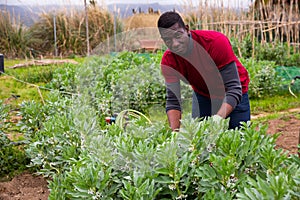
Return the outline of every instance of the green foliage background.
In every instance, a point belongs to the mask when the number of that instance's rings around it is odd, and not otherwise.
[[[203,121],[195,120],[185,117],[180,132],[172,132],[165,121],[154,121],[150,123],[142,118],[128,120],[125,127],[115,124],[109,125],[104,122],[104,117],[128,108],[138,109],[146,113],[152,101],[160,103],[163,108],[165,90],[159,64],[162,55],[161,52],[147,56],[129,52],[123,52],[112,56],[102,57],[97,56],[88,58],[81,66],[68,66],[54,70],[53,78],[47,85],[47,89],[52,89],[44,104],[32,101],[22,103],[19,114],[23,116],[19,124],[20,129],[26,137],[28,143],[24,146],[26,155],[30,162],[28,166],[37,173],[49,178],[50,199],[214,199],[266,199],[270,197],[276,199],[288,198],[295,199],[299,198],[299,159],[296,155],[287,156],[287,152],[274,148],[277,135],[271,136],[266,134],[266,127],[258,124],[245,124],[242,130],[228,130],[228,120],[217,122],[210,118]],[[252,59],[244,61],[253,78],[264,79],[267,84],[250,86],[257,89],[252,94],[271,95],[277,92],[274,63],[269,61],[253,63]],[[265,73],[264,68],[273,73]],[[125,103],[130,100],[135,104]]]
[[[278,135],[270,136],[266,134],[266,127],[256,124],[245,124],[242,130],[227,130],[227,120],[216,122],[210,118],[200,121],[187,118],[183,119],[181,132],[172,132],[164,121],[150,123],[139,118],[127,121],[125,127],[106,124],[104,118],[129,108],[147,113],[154,104],[164,109],[165,97],[164,82],[160,73],[159,63],[162,55],[160,51],[155,54],[142,54],[130,52],[123,52],[108,56],[95,56],[87,58],[80,66],[68,65],[52,68],[39,73],[34,69],[27,74],[10,72],[13,76],[30,83],[48,82],[44,87],[50,90],[45,102],[27,101],[22,103],[18,114],[23,118],[18,124],[19,130],[24,136],[25,143],[18,148],[7,136],[6,132],[9,127],[8,107],[0,103],[0,177],[28,166],[37,173],[49,178],[50,199],[219,199],[300,199],[300,186],[299,156],[289,156],[282,150],[275,149],[275,140]],[[288,45],[281,43],[253,44],[250,34],[241,42],[235,38],[231,38],[233,48],[249,72],[251,81],[249,91],[250,98],[257,99],[287,92],[287,80],[283,80],[279,73],[278,66],[295,66],[296,72],[300,64],[300,53],[293,52]],[[30,29],[12,23],[9,14],[0,12],[0,51],[10,58],[31,58],[40,55],[53,55],[54,50],[53,25],[53,14],[45,13]],[[80,11],[68,16],[65,12],[59,12],[55,15],[57,23],[57,44],[59,55],[73,57],[86,54],[84,13]],[[110,13],[95,7],[89,7],[89,34],[91,48],[95,47],[113,34],[113,19]],[[190,89],[184,86],[183,95],[186,99],[190,99]],[[117,21],[117,33],[122,32],[122,24]]]

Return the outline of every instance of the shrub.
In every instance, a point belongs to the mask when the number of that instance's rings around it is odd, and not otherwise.
[[[262,45],[256,45],[255,48],[256,53],[255,54],[256,59],[261,61],[265,60],[268,61],[272,61],[276,63],[276,64],[280,63],[280,62],[283,58],[287,56],[287,48],[285,45],[277,43],[274,44],[270,43],[266,43]]]
[[[252,42],[250,34],[249,34],[241,41],[240,42],[238,38],[232,38],[230,39],[232,47],[235,53],[238,57],[246,59],[247,58],[251,58],[252,56],[253,51],[252,48]],[[257,42],[255,45],[259,45]]]
[[[280,64],[284,66],[296,66],[300,68],[300,53],[294,53],[296,54],[291,54],[291,56],[289,57],[285,57],[283,58],[281,63]]]
[[[243,64],[247,69],[249,73],[250,78],[249,89],[249,97],[252,98],[260,98],[266,95],[274,95],[279,90],[280,86],[280,82],[281,78],[278,75],[275,68],[275,62],[269,61],[257,61],[251,58],[247,59],[240,59]]]
[[[147,112],[147,109],[155,104],[163,104],[165,92],[163,79],[160,73],[159,59],[159,55],[153,54],[154,55],[148,54],[149,57],[130,52],[122,52],[114,57],[110,61],[102,57],[95,57],[83,65],[78,71],[77,79],[78,83],[78,88],[80,92],[87,91],[93,99],[96,106],[101,114],[105,114],[116,113],[128,108],[135,109],[140,111]]]
[[[46,87],[50,89],[55,89],[61,91],[72,93],[74,93],[76,90],[75,76],[76,70],[77,65],[67,64],[66,64],[62,67],[60,67],[54,70],[51,81],[50,82],[46,84]]]

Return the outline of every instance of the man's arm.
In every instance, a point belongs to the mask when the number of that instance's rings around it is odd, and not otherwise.
[[[242,96],[242,88],[237,68],[235,62],[233,62],[223,67],[220,71],[224,84],[226,92],[224,100],[217,114],[223,118],[225,118],[233,111],[236,106],[240,101]]]
[[[176,82],[174,83],[166,83],[167,96],[166,103],[166,111],[168,118],[169,124],[172,130],[175,131],[179,129],[180,128],[181,112],[181,101],[180,86],[180,82]]]

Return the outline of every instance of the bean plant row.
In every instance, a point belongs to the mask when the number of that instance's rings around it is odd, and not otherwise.
[[[228,130],[228,120],[214,121],[210,118],[200,119],[191,119],[188,114],[183,118],[181,130],[173,133],[165,120],[150,121],[142,117],[125,118],[126,124],[106,124],[104,118],[127,109],[133,109],[146,114],[154,103],[164,107],[164,82],[160,73],[159,62],[162,54],[144,55],[126,52],[112,57],[91,57],[79,67],[69,66],[59,69],[47,86],[51,90],[44,104],[30,100],[21,104],[19,114],[22,118],[18,125],[24,136],[24,147],[25,157],[29,160],[27,167],[36,173],[48,178],[50,193],[49,199],[205,199],[300,199],[300,159],[295,155],[290,155],[287,151],[277,148],[275,142],[279,134],[271,135],[266,134],[267,127],[256,123],[244,123],[242,129]],[[5,105],[1,104],[0,114],[1,118],[7,118]],[[183,97],[189,98],[190,89],[187,87],[183,89]],[[6,123],[0,123],[2,128]]]

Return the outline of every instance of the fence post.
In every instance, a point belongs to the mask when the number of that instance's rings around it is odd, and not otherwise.
[[[0,54],[0,76],[3,72],[4,74],[4,55],[2,54]],[[1,74],[1,72],[2,72],[2,73]]]

